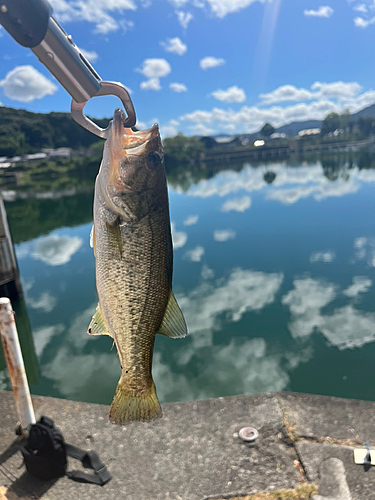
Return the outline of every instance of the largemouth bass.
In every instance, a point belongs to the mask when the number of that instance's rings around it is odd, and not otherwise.
[[[117,109],[104,147],[103,158],[95,185],[94,208],[94,223],[92,237],[96,263],[96,282],[99,304],[87,331],[92,335],[103,334],[111,336],[115,341],[121,364],[121,375],[110,410],[110,420],[118,425],[133,420],[149,420],[162,415],[151,373],[152,358],[155,335],[160,333],[176,339],[187,335],[186,323],[171,289],[173,260],[168,197],[162,146],[158,126],[154,125],[151,129],[135,133],[123,127],[122,111]]]

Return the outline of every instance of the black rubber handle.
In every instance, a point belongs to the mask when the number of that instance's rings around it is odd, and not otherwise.
[[[31,48],[35,47],[41,43],[45,36],[47,31],[49,19],[52,13],[52,8],[47,0],[0,0],[0,22],[9,34],[21,45],[25,47]]]

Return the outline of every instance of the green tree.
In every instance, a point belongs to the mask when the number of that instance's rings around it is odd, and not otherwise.
[[[275,132],[275,128],[270,124],[269,123],[265,123],[265,124],[262,128],[260,132],[263,137],[268,137],[268,138]]]
[[[325,135],[331,132],[334,132],[335,130],[340,128],[340,116],[337,112],[333,112],[328,114],[325,118],[322,123],[321,130],[321,135]]]
[[[180,133],[174,137],[164,139],[163,144],[164,150],[166,171],[169,172],[173,168],[177,166],[183,166],[195,164],[200,161],[201,155],[204,152],[205,148],[204,144],[199,140],[193,137],[187,137]]]
[[[375,129],[375,123],[373,118],[371,117],[360,117],[358,120],[358,127],[360,131],[363,136],[367,137],[372,133],[374,133]]]

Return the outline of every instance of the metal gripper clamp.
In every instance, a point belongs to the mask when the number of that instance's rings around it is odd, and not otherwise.
[[[136,116],[132,101],[125,87],[120,83],[103,81],[75,44],[72,39],[61,27],[52,16],[52,9],[47,0],[0,0],[0,22],[15,40],[23,46],[30,48],[39,59],[72,97],[71,112],[73,119],[86,129],[100,137],[106,138],[108,128],[104,129],[99,127],[83,114],[83,108],[89,99],[96,96],[111,95],[119,97],[125,109],[124,126],[130,128],[136,124]]]

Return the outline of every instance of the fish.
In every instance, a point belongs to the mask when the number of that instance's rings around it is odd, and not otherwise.
[[[89,335],[110,335],[115,343],[121,364],[121,374],[110,410],[109,418],[112,423],[122,425],[131,421],[141,420],[145,421],[160,417],[162,413],[151,371],[155,335],[159,333],[174,339],[186,337],[187,331],[186,322],[172,291],[173,251],[170,222],[168,194],[162,145],[158,125],[153,125],[150,129],[136,132],[123,127],[123,110],[116,109],[104,147],[102,162],[95,183],[93,214],[93,227],[91,237],[95,258],[96,286],[99,300],[97,308],[88,328]]]

